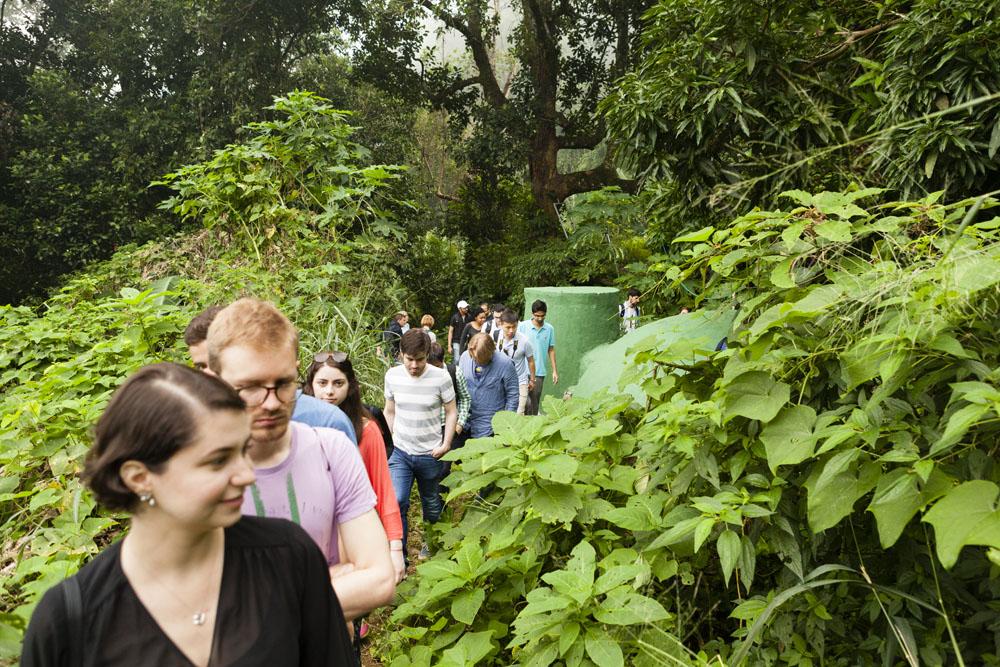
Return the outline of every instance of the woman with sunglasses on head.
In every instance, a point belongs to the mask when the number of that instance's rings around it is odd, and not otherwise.
[[[398,584],[405,574],[405,563],[402,544],[402,522],[388,467],[385,440],[379,425],[370,410],[362,403],[360,385],[348,355],[343,352],[324,352],[316,355],[307,372],[303,388],[304,393],[338,406],[350,419],[358,436],[359,451],[377,499],[376,508],[390,543],[390,553]]]
[[[83,477],[100,503],[110,510],[128,510],[132,516],[128,536],[110,546],[72,577],[48,591],[35,610],[24,640],[21,664],[27,667],[110,665],[206,666],[325,665],[351,664],[352,656],[342,611],[331,586],[325,558],[308,534],[290,521],[241,516],[243,492],[256,479],[246,451],[251,425],[243,402],[232,388],[214,377],[177,364],[161,363],[140,369],[118,389],[97,424],[94,444],[87,457]]]

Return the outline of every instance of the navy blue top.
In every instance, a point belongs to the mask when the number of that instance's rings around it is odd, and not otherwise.
[[[303,393],[299,391],[291,420],[314,427],[335,429],[344,433],[357,445],[357,437],[353,425],[347,416],[339,407]]]
[[[503,410],[515,412],[518,406],[519,384],[514,364],[507,356],[495,352],[490,363],[485,365],[477,364],[466,350],[461,356],[459,368],[466,379],[471,398],[471,406],[467,425],[473,438],[490,436],[493,432],[491,423],[494,413]]]

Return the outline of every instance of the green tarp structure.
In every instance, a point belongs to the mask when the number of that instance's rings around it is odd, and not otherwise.
[[[618,316],[618,304],[625,299],[620,291],[612,287],[569,286],[565,287],[531,287],[524,290],[525,306],[524,320],[531,319],[531,304],[537,299],[544,301],[548,309],[546,320],[555,330],[556,361],[560,380],[558,386],[551,382],[551,368],[544,383],[542,396],[562,397],[566,389],[576,384],[580,377],[581,361],[590,350],[614,341],[620,333],[620,320]]]
[[[686,349],[714,350],[719,341],[728,335],[736,312],[729,308],[723,310],[701,310],[665,318],[647,324],[609,344],[603,345],[590,350],[582,360],[579,379],[570,391],[575,396],[587,397],[605,389],[629,392],[639,401],[646,400],[638,385],[619,386],[622,372],[633,361],[629,349],[653,336],[657,341],[657,348],[662,349],[676,342],[682,343]],[[652,363],[647,362],[648,370],[652,371]],[[698,353],[692,351],[692,362]]]

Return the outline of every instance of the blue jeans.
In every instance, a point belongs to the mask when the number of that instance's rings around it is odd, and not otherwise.
[[[414,479],[416,479],[422,510],[423,520],[433,524],[440,518],[444,505],[439,490],[439,482],[444,477],[445,464],[428,454],[415,456],[407,453],[397,447],[393,451],[388,463],[391,479],[399,506],[402,519],[403,533],[403,554],[407,554],[408,521],[407,517],[410,504],[410,494]]]

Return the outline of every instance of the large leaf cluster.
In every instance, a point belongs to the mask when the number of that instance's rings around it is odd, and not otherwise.
[[[945,664],[957,653],[978,664],[995,664],[1000,619],[995,609],[1000,552],[1000,471],[995,464],[999,353],[993,339],[1000,313],[1000,219],[989,215],[990,200],[943,206],[936,197],[861,208],[873,190],[846,193],[789,191],[791,210],[754,211],[718,229],[707,228],[677,240],[687,259],[662,271],[664,280],[694,284],[704,299],[739,309],[732,333],[720,352],[715,340],[685,339],[666,346],[653,336],[636,345],[622,381],[639,386],[645,401],[615,394],[547,403],[544,417],[519,418],[501,413],[494,421],[496,437],[474,441],[450,457],[460,462],[448,481],[452,499],[477,494],[441,533],[442,552],[424,566],[395,617],[403,623],[393,665],[470,664],[699,664],[713,653],[734,664]]]

